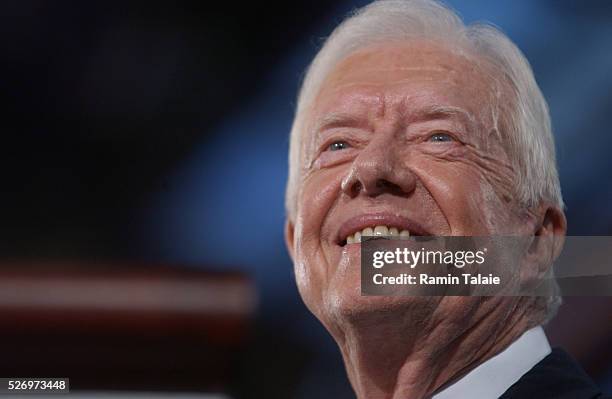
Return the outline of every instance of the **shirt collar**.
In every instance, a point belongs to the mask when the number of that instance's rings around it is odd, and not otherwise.
[[[478,366],[460,379],[433,395],[432,399],[454,399],[458,398],[487,399],[499,398],[504,392],[551,352],[549,343],[541,326],[537,326],[527,331],[519,338],[501,352]]]

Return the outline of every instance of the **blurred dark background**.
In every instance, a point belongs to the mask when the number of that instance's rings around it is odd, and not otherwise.
[[[253,279],[260,299],[249,342],[241,351],[234,391],[270,397],[352,397],[338,352],[330,337],[305,309],[297,294],[283,240],[283,204],[288,138],[296,94],[303,72],[321,43],[346,13],[367,1],[218,2],[214,7],[206,2],[59,2],[23,0],[0,3],[0,81],[2,93],[2,173],[0,253],[4,262],[43,265],[48,262],[127,268],[134,264],[194,269],[243,272]],[[612,135],[608,129],[612,103],[612,7],[611,1],[525,0],[506,2],[455,0],[447,2],[469,22],[485,19],[503,29],[527,55],[551,109],[570,235],[610,235],[612,231]],[[609,298],[569,300],[565,318],[551,326],[551,339],[567,344],[585,339],[572,329],[571,317],[584,314],[584,308],[601,310],[596,318],[611,321]],[[609,335],[574,351],[603,386],[612,388]]]

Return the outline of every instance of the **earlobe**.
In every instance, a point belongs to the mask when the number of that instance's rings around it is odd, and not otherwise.
[[[288,219],[287,219],[285,223],[285,230],[284,228],[285,243],[290,256],[293,261],[294,257],[294,226],[292,222]]]

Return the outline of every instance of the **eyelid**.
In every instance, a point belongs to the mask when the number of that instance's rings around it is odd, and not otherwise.
[[[318,152],[321,153],[329,151],[331,145],[337,142],[345,142],[350,149],[356,146],[355,141],[347,134],[338,133],[330,136],[320,142]]]
[[[425,140],[423,141],[428,141],[434,136],[440,134],[445,135],[452,139],[452,141],[463,144],[463,141],[457,137],[457,135],[451,132],[443,130],[435,130],[426,135]]]
[[[352,145],[346,140],[338,139],[340,140],[335,140],[331,141],[329,145],[327,145],[324,149],[324,151],[329,151],[333,152],[338,151],[345,149],[352,148]],[[337,143],[342,143],[346,145],[346,148],[335,150],[332,149],[332,146]]]

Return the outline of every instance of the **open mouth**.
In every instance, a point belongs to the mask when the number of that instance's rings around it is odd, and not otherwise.
[[[420,242],[434,239],[435,237],[428,235],[422,235],[411,232],[409,230],[401,229],[397,227],[392,227],[384,225],[376,225],[378,226],[368,227],[349,235],[338,244],[343,247],[348,244],[352,244],[361,243],[363,238],[365,237],[377,239],[393,239],[397,238],[402,239],[413,239]]]
[[[347,244],[361,243],[363,237],[369,237],[392,238],[396,237],[401,238],[407,238],[411,236],[410,231],[396,227],[383,225],[379,225],[371,227],[367,227],[359,231],[354,232],[353,234],[349,234],[346,238],[342,240],[341,245],[343,246]]]
[[[419,240],[426,237],[432,238],[430,232],[422,225],[414,219],[389,213],[379,213],[377,214],[363,214],[350,218],[341,224],[337,234],[335,243],[342,247],[352,244],[359,244],[367,237],[383,239],[412,239]]]

